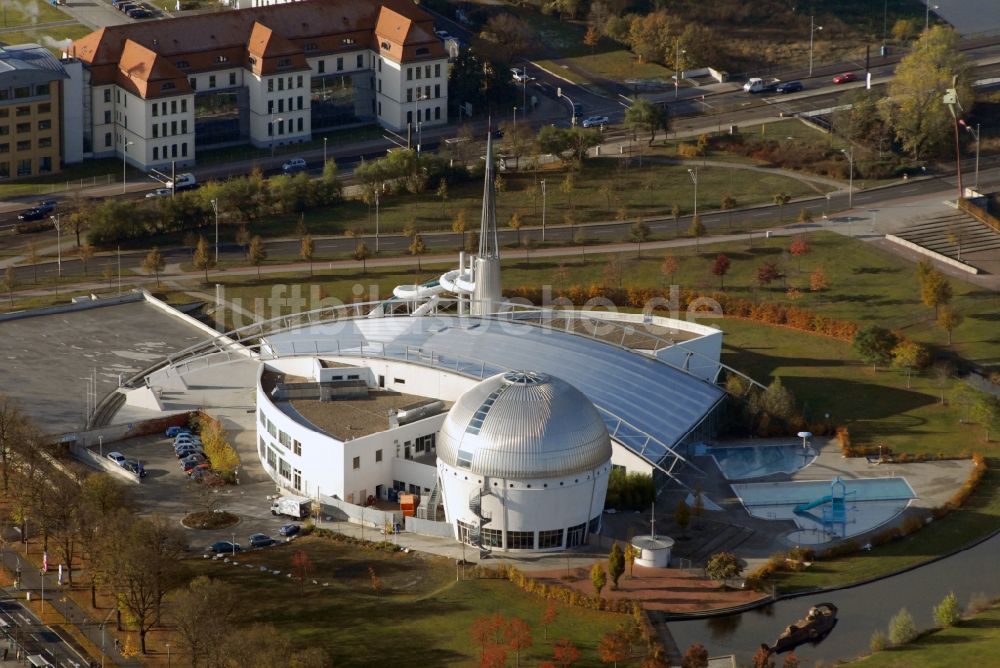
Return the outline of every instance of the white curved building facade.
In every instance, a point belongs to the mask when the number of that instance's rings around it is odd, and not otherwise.
[[[599,531],[611,467],[612,445],[601,415],[580,391],[562,380],[545,374],[510,372],[489,377],[461,396],[449,412],[439,432],[437,471],[442,488],[446,519],[453,526],[455,539],[493,551],[554,550],[572,548],[586,542],[588,535]]]

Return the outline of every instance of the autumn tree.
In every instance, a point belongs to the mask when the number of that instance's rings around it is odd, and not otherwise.
[[[782,668],[800,668],[801,664],[793,649],[789,654],[784,657],[782,664]]]
[[[310,557],[305,551],[300,549],[293,553],[291,559],[291,571],[292,575],[300,580],[300,588],[304,591],[304,585],[307,578],[312,574],[314,567]]]
[[[942,94],[949,88],[956,88],[960,108],[971,109],[974,98],[971,83],[971,72],[969,60],[959,49],[959,35],[949,26],[935,26],[922,34],[910,53],[903,58],[896,67],[895,74],[879,104],[880,116],[894,129],[897,140],[916,160],[941,151],[949,144],[954,119],[947,105],[942,103]]]
[[[724,254],[720,254],[716,257],[711,270],[714,275],[719,277],[720,281],[720,289],[724,289],[724,278],[730,269],[731,263],[730,259]]]
[[[682,658],[681,665],[682,668],[708,668],[709,663],[708,660],[709,658],[707,649],[699,643],[693,643],[686,651]]]
[[[768,260],[762,263],[758,268],[757,273],[757,283],[761,286],[769,285],[774,281],[782,279],[783,275],[774,261]]]
[[[159,276],[165,267],[165,261],[158,247],[154,246],[146,255],[142,263],[142,267],[145,272],[155,274],[157,288],[160,285]],[[206,283],[207,281],[207,272],[206,274]]]
[[[640,220],[631,225],[629,232],[631,240],[637,244],[637,257],[641,258],[641,245],[650,238],[651,233],[649,225]]]
[[[762,646],[757,649],[751,660],[752,668],[775,668],[775,662],[770,650]]]
[[[631,130],[634,136],[641,130],[650,132],[648,144],[651,146],[658,131],[662,130],[665,134],[669,133],[670,123],[670,117],[667,108],[662,105],[655,104],[643,98],[638,98],[626,110],[624,120],[625,125]]]
[[[515,211],[511,216],[508,222],[508,227],[516,232],[516,245],[521,246],[521,240],[520,231],[523,225],[519,213]]]
[[[192,260],[192,264],[196,270],[204,271],[204,278],[206,285],[208,282],[208,270],[214,267],[216,263],[207,239],[203,236],[199,236],[197,240]]]
[[[674,277],[679,268],[679,262],[673,255],[667,255],[664,259],[661,265],[661,275],[669,278],[669,282],[665,285],[672,285],[674,282]]]
[[[675,238],[680,236],[679,221],[681,210],[680,205],[674,202],[671,207],[671,216],[674,222],[675,230]]]
[[[599,42],[600,36],[598,31],[594,25],[590,24],[584,36],[583,41],[584,45],[590,47],[592,53]]]
[[[937,323],[948,334],[948,345],[951,345],[953,340],[953,331],[961,325],[964,319],[960,312],[950,306],[945,306],[939,309],[937,319]]]
[[[529,648],[533,645],[533,641],[530,628],[526,621],[520,618],[516,618],[509,619],[504,629],[504,637],[507,647],[515,653],[515,668],[519,668],[519,660],[521,651]]]
[[[773,203],[779,207],[779,224],[783,223],[783,207],[791,200],[791,196],[784,192],[778,192],[773,197]]]
[[[550,599],[547,603],[541,619],[544,632],[544,638],[547,642],[547,635],[549,626],[555,621],[558,615],[558,608],[555,602]]]
[[[301,238],[300,245],[300,259],[309,263],[309,274],[311,278],[313,275],[313,264],[315,252],[315,242],[313,238],[310,234],[306,234]]]
[[[84,274],[84,276],[87,276],[89,261],[93,258],[96,253],[94,246],[88,243],[85,243],[77,247],[77,255],[80,259]]]
[[[641,550],[630,543],[628,543],[624,551],[624,557],[628,570],[629,578],[633,577],[633,570],[636,559],[641,557]]]
[[[685,500],[682,499],[675,510],[674,515],[674,520],[675,522],[681,530],[682,535],[686,534],[686,530],[690,523],[691,517],[690,509]]]
[[[412,256],[416,257],[418,261],[418,272],[422,271],[421,262],[421,256],[426,253],[426,246],[420,234],[414,234],[408,247],[408,253]]]
[[[247,255],[248,263],[257,268],[257,275],[260,279],[260,268],[267,258],[268,254],[262,238],[256,234],[251,240]]]
[[[13,295],[14,291],[17,286],[17,281],[14,267],[9,265],[5,268],[4,275],[4,283],[8,293],[9,303],[12,308],[13,306]]]
[[[790,244],[789,251],[791,255],[797,258],[798,262],[797,268],[801,272],[801,257],[811,252],[811,248],[807,240],[803,237],[797,235]]]
[[[367,273],[366,262],[371,254],[368,246],[363,240],[359,240],[356,245],[354,250],[353,257],[356,261],[361,261],[363,265],[363,274]]]
[[[625,559],[623,551],[619,543],[615,542],[610,551],[608,559],[608,567],[607,571],[611,579],[613,589],[618,589],[619,580],[625,569]]]
[[[706,566],[706,575],[713,580],[721,581],[739,576],[742,571],[742,567],[737,557],[732,553],[723,551],[712,555],[709,560]]]
[[[696,253],[700,253],[700,238],[706,234],[706,226],[702,223],[699,215],[695,214],[692,219],[688,232],[689,235],[695,238],[696,242]]]
[[[925,306],[935,309],[935,319],[939,315],[940,307],[949,304],[953,296],[953,290],[951,284],[937,269],[932,269],[920,275],[921,299]]]
[[[732,210],[737,207],[737,200],[732,195],[727,193],[722,199],[720,203],[720,209],[729,212],[728,217],[728,229],[732,231]]]
[[[985,435],[985,439],[989,444],[990,438],[990,432],[1000,428],[1000,398],[993,395],[981,394],[973,403],[971,407],[970,414],[971,419],[977,423],[984,429]]]
[[[610,663],[616,668],[619,661],[624,661],[629,658],[629,646],[628,641],[620,629],[606,633],[602,638],[598,646],[598,653],[603,663]]]
[[[468,225],[467,223],[465,210],[463,209],[457,212],[453,221],[452,222],[452,231],[461,234],[461,249],[466,249],[466,233]]]
[[[825,270],[823,266],[818,266],[810,275],[810,289],[814,292],[820,292],[828,289],[829,285]]]
[[[593,586],[598,597],[600,597],[603,590],[607,583],[607,574],[602,564],[598,562],[592,566],[590,574]]]
[[[899,341],[899,337],[889,330],[874,324],[858,331],[855,335],[853,341],[853,347],[864,361],[873,364],[873,371],[877,370],[879,364],[885,365],[891,361],[893,352]]]
[[[383,588],[383,585],[381,579],[377,574],[373,566],[369,565],[368,570],[371,587],[376,596],[381,596]]]
[[[906,339],[899,341],[892,351],[892,365],[905,370],[907,379],[907,389],[911,388],[910,387],[911,376],[913,371],[925,368],[930,364],[931,356],[926,346],[922,344]]]
[[[553,660],[555,664],[561,668],[567,668],[575,663],[580,658],[580,652],[570,640],[566,639],[560,639],[555,644],[553,650]]]
[[[237,631],[236,626],[241,619],[243,610],[238,601],[235,588],[231,585],[205,576],[198,576],[185,587],[171,592],[165,600],[166,615],[179,639],[179,649],[189,655],[192,668],[196,668],[200,665],[215,666],[222,664],[224,644],[220,640],[231,636]]]

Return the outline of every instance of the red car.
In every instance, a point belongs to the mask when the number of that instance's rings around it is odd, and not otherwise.
[[[857,75],[853,72],[849,72],[836,75],[833,79],[833,84],[840,84],[849,82],[857,80]]]

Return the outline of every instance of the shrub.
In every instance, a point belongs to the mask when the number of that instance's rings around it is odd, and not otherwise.
[[[894,645],[902,645],[911,641],[916,638],[918,633],[912,616],[904,606],[890,621],[889,624],[889,640]]]
[[[954,626],[961,620],[961,610],[957,598],[952,591],[933,609],[933,617],[936,625],[940,627],[949,627]]]
[[[887,645],[887,641],[884,633],[880,630],[875,630],[872,634],[870,640],[870,649],[873,653],[883,651]]]
[[[720,552],[711,556],[706,567],[706,573],[711,579],[719,581],[738,576],[742,572],[742,568],[736,556],[729,552]]]

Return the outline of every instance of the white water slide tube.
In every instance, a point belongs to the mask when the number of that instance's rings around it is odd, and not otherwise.
[[[475,289],[475,282],[471,280],[471,273],[467,271],[464,272],[458,269],[444,273],[439,280],[439,284],[447,291],[454,294],[472,294]]]

